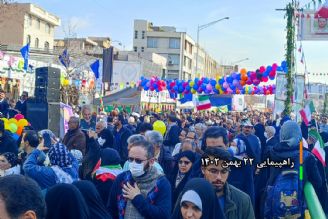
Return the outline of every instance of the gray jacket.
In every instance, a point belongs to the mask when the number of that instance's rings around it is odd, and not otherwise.
[[[225,198],[225,205],[224,212],[227,219],[255,219],[254,211],[253,208],[250,197],[245,193],[233,186],[226,183],[224,190]]]

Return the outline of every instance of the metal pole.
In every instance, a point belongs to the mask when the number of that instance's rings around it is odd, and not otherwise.
[[[197,40],[196,47],[197,45],[196,58],[196,69],[195,74],[197,74],[198,70],[198,63],[199,49],[199,33],[200,29],[198,24],[197,33]]]

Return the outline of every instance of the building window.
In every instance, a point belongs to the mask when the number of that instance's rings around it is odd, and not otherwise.
[[[39,48],[39,39],[37,37],[35,40],[35,48]]]
[[[189,49],[189,53],[192,54],[192,50],[193,48],[192,44],[190,44]]]
[[[45,26],[45,32],[49,34],[50,34],[50,26],[51,25],[47,24]]]
[[[45,50],[47,50],[48,52],[49,48],[49,42],[46,41],[44,45]]]
[[[187,51],[188,43],[189,42],[185,41],[185,44],[184,47],[185,45],[184,50]]]
[[[187,57],[184,56],[184,67],[188,66],[187,65]]]
[[[137,47],[135,46],[134,48],[134,52],[137,52]]]
[[[319,87],[319,92],[321,95],[322,91],[322,86],[321,85],[317,86]]]
[[[32,26],[32,16],[30,15],[28,15],[28,18],[29,26]]]
[[[180,56],[175,54],[169,54],[168,57],[168,64],[171,65],[179,65],[180,63]]]
[[[145,39],[145,31],[142,31],[142,39]]]
[[[40,29],[41,29],[41,20],[39,18],[37,21],[37,28]]]
[[[31,43],[31,36],[29,35],[27,35],[26,43]]]
[[[178,38],[170,38],[169,41],[169,48],[176,49],[180,49],[180,39]]]
[[[144,47],[141,47],[141,52],[144,52]]]
[[[157,48],[157,38],[153,38],[149,37],[147,39],[147,47],[150,48]]]
[[[138,31],[136,30],[134,34],[134,38],[137,39],[138,39]]]
[[[188,66],[189,69],[192,69],[192,60],[188,58],[189,61]]]

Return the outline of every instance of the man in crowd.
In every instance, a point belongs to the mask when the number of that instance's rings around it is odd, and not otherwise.
[[[98,122],[97,122],[96,126],[97,140],[99,144],[102,148],[113,148],[114,144],[114,140],[113,133],[107,127],[107,122],[102,120]]]
[[[95,131],[96,123],[96,118],[92,116],[92,111],[90,106],[86,105],[82,106],[82,117],[83,117],[80,122],[80,128],[83,130],[90,130],[90,129]]]
[[[242,135],[244,135],[247,139],[252,149],[252,150],[255,154],[255,163],[259,163],[261,158],[261,144],[259,138],[255,135],[253,133],[253,126],[251,122],[247,119],[244,119],[242,123]]]
[[[168,124],[165,136],[164,137],[164,144],[167,148],[168,146],[169,151],[172,153],[176,144],[179,143],[179,137],[180,129],[177,124],[176,122],[177,120],[175,116],[173,115],[169,115],[168,120]]]
[[[9,103],[8,102],[5,98],[5,94],[4,90],[1,90],[0,88],[0,113],[2,113],[2,116],[5,118],[9,117],[8,116]]]
[[[0,154],[7,152],[11,152],[17,155],[18,154],[18,150],[16,142],[10,133],[7,131],[5,129],[4,121],[2,120],[0,120]]]
[[[230,172],[230,168],[223,165],[223,162],[227,162],[231,159],[230,155],[227,151],[222,148],[218,147],[210,147],[206,149],[202,157],[203,164],[202,165],[202,170],[205,179],[209,181],[213,186],[215,188],[219,203],[224,212],[227,219],[234,219],[239,218],[250,219],[254,219],[255,217],[250,197],[245,193],[235,187],[231,185],[227,182]],[[220,160],[212,164],[206,163],[206,160],[211,161],[215,161],[216,158]]]
[[[132,134],[129,129],[123,126],[124,122],[124,118],[122,114],[117,115],[119,116],[114,117],[114,126],[115,124],[114,133],[114,149],[116,149],[119,153],[123,163],[122,162],[122,166],[127,159],[128,157],[128,145],[127,140]]]
[[[155,161],[156,161],[160,164],[163,169],[165,174],[168,175],[170,174],[174,167],[174,160],[172,156],[171,155],[170,151],[167,150],[163,145],[163,138],[162,134],[157,131],[147,131],[145,135],[147,141],[151,143],[154,146],[155,150]]]
[[[28,92],[24,91],[23,92],[20,98],[17,102],[15,108],[17,110],[23,115],[24,115],[25,119],[27,116],[27,106]]]
[[[87,154],[86,153],[86,139],[85,135],[81,130],[79,127],[79,118],[75,117],[70,117],[69,122],[68,121],[69,128],[63,139],[63,143],[69,150],[76,149],[82,152],[83,155]]]
[[[0,178],[0,218],[3,219],[17,218],[32,219],[44,219],[46,216],[46,204],[44,199],[40,188],[35,181],[27,177],[20,175],[12,175]]]
[[[126,171],[119,175],[117,177],[112,187],[107,207],[113,218],[150,218],[165,219],[170,217],[171,211],[171,187],[169,181],[153,167],[154,161],[154,147],[148,141],[140,141],[133,144],[130,149],[128,154],[129,160],[129,171]]]

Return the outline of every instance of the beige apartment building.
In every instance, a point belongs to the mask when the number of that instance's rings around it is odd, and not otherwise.
[[[19,3],[5,5],[5,8],[0,15],[0,44],[4,45],[21,47],[29,42],[31,48],[44,50],[53,49],[54,43],[54,32],[55,28],[61,24],[61,20],[57,16],[53,15],[36,5],[28,3],[19,4]]]
[[[134,20],[133,48],[134,52],[139,53],[150,52],[159,54],[167,59],[167,70],[165,78],[170,79],[182,79],[186,80],[196,78],[196,73],[201,73],[200,76],[214,76],[217,72],[217,64],[215,60],[211,58],[209,54],[202,49],[199,49],[198,56],[199,54],[199,62],[198,71],[196,71],[196,42],[185,32],[178,32],[175,27],[167,26],[155,26],[150,22],[146,20]]]

